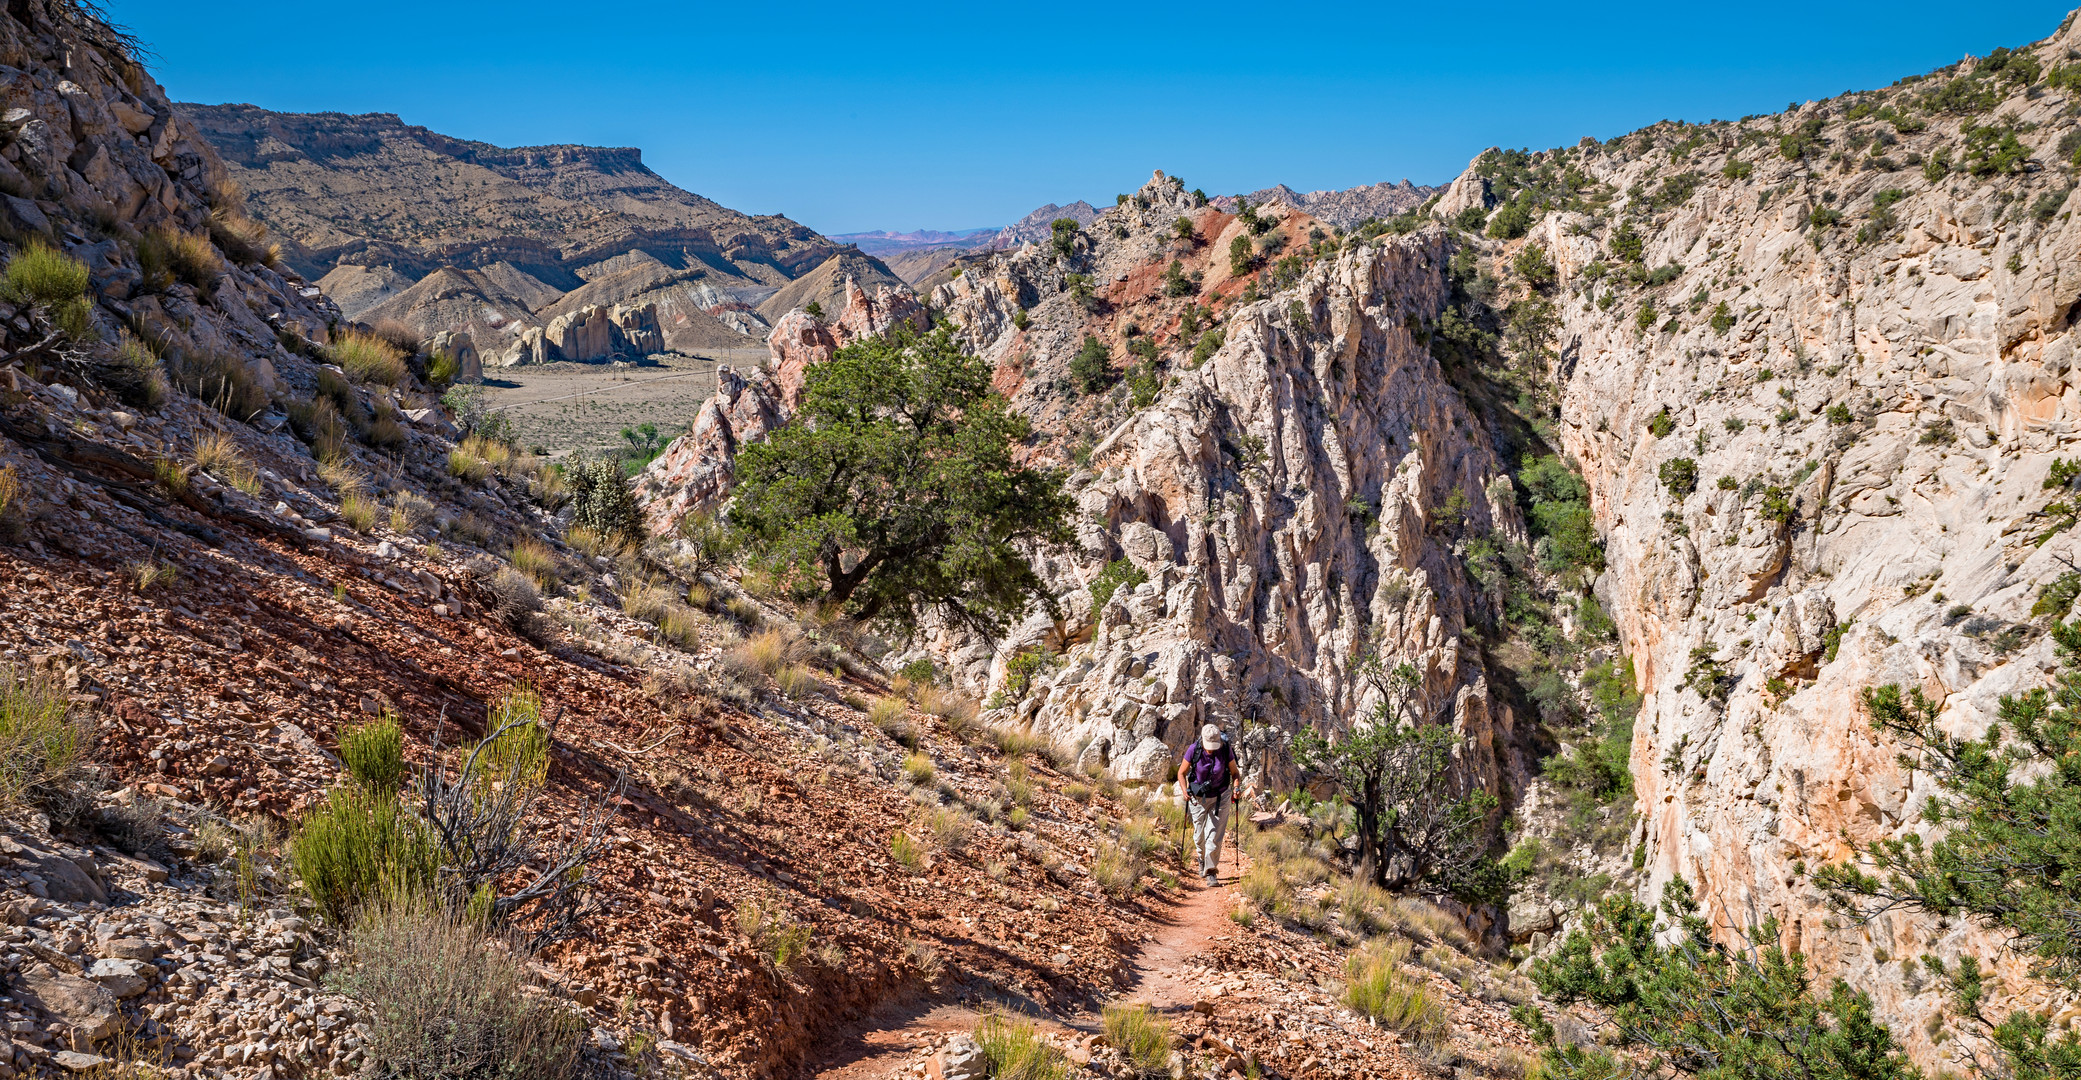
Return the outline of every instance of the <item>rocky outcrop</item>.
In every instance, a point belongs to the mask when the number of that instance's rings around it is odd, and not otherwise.
[[[444,331],[433,336],[428,347],[431,354],[448,356],[454,359],[459,367],[454,382],[470,385],[481,383],[483,378],[482,360],[471,336],[467,331]]]
[[[1077,549],[1042,564],[1063,621],[1038,615],[996,646],[948,633],[933,647],[965,681],[997,687],[1010,656],[1037,647],[1059,656],[1059,664],[992,719],[1037,730],[1123,780],[1160,781],[1204,722],[1242,732],[1251,769],[1284,769],[1283,757],[1263,750],[1300,725],[1345,726],[1377,705],[1381,691],[1360,674],[1360,659],[1375,652],[1419,671],[1411,712],[1466,735],[1468,773],[1494,791],[1508,774],[1512,708],[1493,697],[1479,653],[1465,635],[1479,603],[1440,511],[1455,492],[1474,492],[1465,527],[1521,531],[1506,476],[1415,328],[1434,320],[1446,302],[1447,237],[1437,230],[1378,246],[1362,246],[1315,264],[1292,289],[1265,300],[1242,302],[1240,281],[1192,301],[1221,303],[1225,344],[1195,369],[1179,354],[1156,400],[1100,433],[1070,485],[1079,504]],[[1079,341],[1090,312],[1065,286],[1063,266],[1031,250],[998,255],[937,290],[933,299],[985,357]],[[1075,272],[1131,283],[1166,247],[1170,224],[1181,216],[1205,219],[1213,249],[1227,216],[1208,214],[1178,182],[1159,173],[1127,203],[1097,220],[1095,254]],[[1096,611],[1089,585],[1108,564],[1122,559],[1145,580],[1119,589]],[[1119,294],[1131,315],[1147,327],[1164,307]],[[1031,329],[1019,330],[1012,316],[1025,305]],[[1032,410],[1040,400],[1024,390],[1013,400]]]
[[[926,330],[926,312],[913,294],[901,286],[878,285],[872,296],[849,277],[846,282],[847,305],[834,322],[826,323],[798,309],[780,318],[769,339],[770,360],[766,368],[745,373],[719,366],[717,392],[701,406],[687,434],[679,437],[635,479],[634,490],[652,532],[668,532],[690,512],[717,509],[728,498],[735,456],[740,446],[763,437],[797,410],[807,368],[828,359],[839,347],[862,336],[885,334],[900,324]]]
[[[590,304],[554,317],[545,327],[527,329],[519,335],[503,361],[505,366],[558,361],[586,362],[643,356],[664,349],[664,338],[654,303],[634,306],[604,307]]]
[[[1280,205],[1303,211],[1315,218],[1337,228],[1351,228],[1370,218],[1383,220],[1417,208],[1428,199],[1443,192],[1443,188],[1412,183],[1406,178],[1398,183],[1383,182],[1344,189],[1301,192],[1283,184],[1242,195],[1254,206]],[[1212,204],[1230,212],[1237,210],[1236,197],[1213,198]]]

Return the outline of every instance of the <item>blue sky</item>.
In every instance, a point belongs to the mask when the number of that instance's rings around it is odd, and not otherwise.
[[[1442,184],[1487,145],[1554,146],[1621,133],[1661,119],[1734,118],[1893,79],[2052,33],[2067,9],[2058,3],[1835,0],[1831,3],[1557,5],[1553,4],[1052,4],[660,2],[497,3],[378,0],[321,4],[250,0],[109,0],[109,13],[150,45],[155,73],[176,100],[249,103],[283,111],[389,112],[447,134],[505,145],[564,143],[641,146],[649,166],[679,185],[746,212],[782,212],[823,232],[969,228],[1008,222],[1044,202],[1109,201],[1160,167],[1215,195],[1283,183],[1305,190],[1402,179]]]

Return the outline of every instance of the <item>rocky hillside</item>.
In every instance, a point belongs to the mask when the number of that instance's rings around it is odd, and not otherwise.
[[[1059,611],[994,644],[946,632],[929,649],[1015,720],[1123,779],[1159,776],[1205,718],[1240,725],[1276,780],[1281,729],[1342,725],[1378,697],[1358,662],[1370,651],[1420,672],[1414,709],[1464,737],[1466,771],[1515,809],[1520,893],[1497,929],[1538,952],[1607,886],[1650,898],[1673,876],[1695,883],[1707,917],[1730,937],[1771,917],[1824,974],[1850,977],[1925,1066],[1963,1069],[1971,1040],[1954,1040],[1941,987],[1888,957],[2000,955],[1972,925],[1893,914],[1863,925],[1830,915],[1808,875],[1860,843],[1913,831],[1927,789],[1860,712],[1857,691],[1886,681],[1923,688],[1963,733],[1985,728],[2000,694],[2040,685],[2053,660],[2043,629],[2072,599],[2071,471],[2052,468],[2080,429],[2070,377],[2081,74],[2070,24],[2046,41],[1775,115],[1706,125],[1669,124],[1557,151],[1485,153],[1437,199],[1351,234],[1280,199],[1247,222],[1199,201],[1163,175],[1062,243],[964,257],[924,284],[1041,434],[1034,453],[1067,467],[1081,508],[1076,549],[1044,561]],[[1997,1000],[2072,1016],[2005,957],[1991,985]]]
[[[504,148],[444,136],[387,114],[285,114],[243,105],[180,104],[179,120],[217,149],[228,181],[244,191],[249,211],[282,242],[284,262],[323,286],[351,319],[396,319],[423,334],[468,330],[486,355],[511,358],[523,333],[545,327],[564,311],[596,306],[610,313],[654,305],[666,347],[681,351],[756,343],[769,328],[755,310],[775,292],[849,250],[784,217],[744,215],[674,186],[643,165],[639,149],[562,146]]]
[[[0,967],[8,1025],[0,1037],[0,1076],[151,1075],[252,1080],[403,1072],[435,1054],[528,1047],[527,1077],[893,1077],[933,1063],[941,1076],[975,1076],[984,1008],[1045,1017],[1028,1038],[1066,1077],[1176,1072],[1318,1077],[1521,1076],[1526,1042],[1506,1014],[1529,990],[1439,908],[1331,883],[1341,826],[1334,814],[1261,813],[1239,831],[1257,881],[1248,900],[1186,880],[1178,804],[1121,784],[1015,725],[980,723],[972,700],[924,672],[897,674],[892,644],[735,574],[693,537],[627,537],[622,487],[589,470],[560,471],[512,446],[467,393],[439,402],[448,373],[428,343],[366,335],[269,250],[211,146],[195,137],[119,36],[68,0],[24,0],[0,13],[0,61],[13,71],[13,135],[0,154],[0,763]],[[1408,1007],[1386,1028],[1357,1013],[1337,988],[1351,946],[1380,933],[1401,941],[1360,964]],[[421,866],[432,879],[479,872],[467,921],[371,899]],[[842,282],[845,332],[880,333],[911,312],[898,288]],[[1102,1007],[1129,995],[1161,1005],[1139,1050],[1094,1037]],[[961,1038],[920,1038],[901,1015],[923,1003],[960,1017]],[[530,916],[529,884],[575,902]],[[814,345],[815,321],[798,311],[781,320]],[[605,332],[590,316],[565,325],[574,334]],[[486,919],[520,936],[485,939]]]

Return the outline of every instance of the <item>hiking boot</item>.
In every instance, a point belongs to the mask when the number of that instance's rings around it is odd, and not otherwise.
[[[1207,871],[1204,875],[1204,883],[1209,887],[1218,887],[1219,881],[1217,873],[1213,871]]]

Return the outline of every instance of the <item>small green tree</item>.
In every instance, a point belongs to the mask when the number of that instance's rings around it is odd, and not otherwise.
[[[1608,895],[1586,914],[1585,928],[1572,931],[1556,956],[1533,964],[1532,979],[1556,1004],[1593,1003],[1608,1019],[1609,1043],[1647,1059],[1646,1076],[1694,1076],[1711,1080],[1919,1080],[1920,1074],[1873,1013],[1869,998],[1837,979],[1824,997],[1815,992],[1803,955],[1777,946],[1779,926],[1769,921],[1752,929],[1746,947],[1723,948],[1714,943],[1688,884],[1679,879],[1666,884],[1660,909],[1669,921],[1659,924],[1653,909],[1623,894]],[[1606,1051],[1562,1044],[1550,1022],[1532,1005],[1513,1011],[1543,1045],[1541,1076],[1550,1080],[1600,1080],[1634,1074],[1639,1062],[1625,1063]]]
[[[1922,820],[1941,834],[1932,840],[1916,834],[1857,847],[1853,861],[1821,868],[1814,879],[1840,908],[1865,918],[1899,907],[1950,917],[1966,916],[2009,937],[2014,947],[2036,959],[2036,973],[2070,992],[2081,988],[2081,669],[2081,621],[2051,626],[2059,665],[2051,686],[2000,697],[1996,719],[1980,738],[1952,736],[1939,723],[1942,706],[1916,689],[1887,684],[1863,691],[1862,704],[1874,728],[1903,743],[1900,764],[1932,778],[1938,791],[1923,803]],[[2035,1037],[2004,1049],[2029,1059],[2058,1050],[2069,1066],[2055,1075],[2081,1076],[2081,1046],[2071,1034],[2049,1050],[2041,1026]],[[2028,1034],[2030,1019],[2012,1016],[2004,1025],[2012,1042]]]
[[[1193,294],[1194,287],[1191,281],[1184,273],[1181,261],[1174,259],[1167,269],[1163,278],[1163,290],[1166,297],[1176,298]]]
[[[925,336],[907,330],[854,342],[808,370],[797,420],[739,454],[737,492],[729,520],[753,563],[797,583],[818,582],[830,602],[845,606],[854,617],[912,629],[925,610],[934,610],[993,636],[1045,593],[1023,550],[1068,542],[1071,501],[1063,492],[1060,473],[1019,464],[1013,453],[1031,429],[992,389],[989,364],[963,353],[944,324]]]
[[[1239,277],[1249,273],[1256,267],[1257,259],[1253,243],[1247,236],[1238,235],[1231,240],[1228,251],[1230,275]]]
[[[1659,479],[1673,497],[1681,501],[1696,490],[1698,479],[1698,468],[1695,460],[1688,458],[1675,458],[1663,463],[1658,470]]]
[[[1172,231],[1174,238],[1180,240],[1191,240],[1194,235],[1194,226],[1188,217],[1180,216],[1173,222]]]
[[[1111,350],[1106,344],[1095,336],[1087,335],[1078,351],[1073,357],[1069,366],[1071,376],[1078,389],[1085,394],[1097,393],[1109,387],[1114,380]]]
[[[1075,254],[1075,242],[1080,231],[1080,224],[1073,219],[1063,218],[1051,221],[1051,248],[1058,257],[1066,259]]]
[[[1548,258],[1544,248],[1536,244],[1527,244],[1513,260],[1513,269],[1527,284],[1535,288],[1544,288],[1553,284],[1557,276],[1556,268]]]
[[[1469,784],[1453,766],[1458,741],[1449,729],[1406,715],[1420,676],[1408,662],[1387,671],[1375,655],[1361,666],[1382,697],[1371,717],[1330,739],[1309,727],[1296,734],[1290,747],[1296,765],[1333,781],[1352,803],[1359,842],[1359,878],[1396,891],[1414,890],[1472,900],[1499,898],[1505,885],[1495,861],[1486,854],[1489,844],[1487,820],[1496,803],[1494,796]]]

